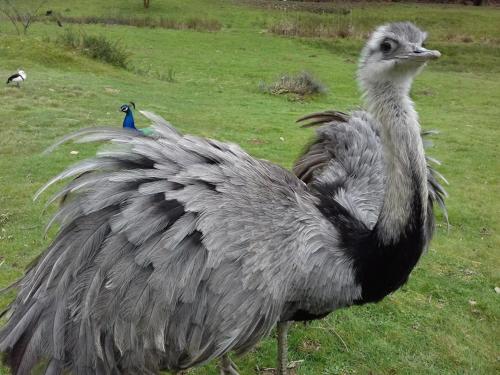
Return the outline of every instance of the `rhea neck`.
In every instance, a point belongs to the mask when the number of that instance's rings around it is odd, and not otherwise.
[[[388,245],[395,243],[410,230],[419,230],[424,224],[427,200],[426,167],[424,151],[420,133],[420,127],[417,114],[410,98],[409,93],[413,78],[412,76],[400,76],[395,79],[385,79],[361,82],[368,111],[374,116],[380,127],[379,131],[383,147],[385,175],[385,193],[382,208],[375,228],[377,237],[381,243]]]
[[[125,128],[132,129],[136,129],[134,120],[132,112],[129,108],[126,112],[125,119],[124,117],[123,123],[123,127]]]

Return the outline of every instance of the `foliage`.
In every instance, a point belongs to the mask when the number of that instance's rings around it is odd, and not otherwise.
[[[169,17],[153,17],[149,16],[141,17],[127,17],[105,16],[68,16],[62,15],[57,17],[59,21],[65,24],[93,24],[116,25],[123,25],[139,27],[143,27],[173,29],[190,29],[198,31],[217,31],[221,29],[222,25],[218,20],[209,18],[195,17],[190,17],[184,20],[180,20]],[[35,19],[39,21],[43,20],[42,16]]]
[[[175,82],[175,72],[173,68],[169,68],[166,75],[165,80],[169,82]]]
[[[64,33],[60,34],[57,41],[66,47],[78,50],[84,54],[94,59],[113,65],[124,68],[127,68],[128,53],[119,43],[110,41],[103,35],[96,36],[82,32],[78,33],[71,29],[66,29]]]
[[[308,15],[303,15],[291,18],[289,17],[285,17],[276,21],[271,21],[268,27],[268,31],[274,34],[285,36],[316,37],[345,38],[352,36],[354,32],[353,26],[351,20],[351,11],[345,15],[336,16],[334,20],[327,18]]]
[[[326,93],[326,87],[309,73],[307,72],[303,72],[294,75],[286,74],[282,74],[274,83],[268,84],[261,82],[259,85],[261,91],[274,95],[293,94],[303,97],[313,95]]]

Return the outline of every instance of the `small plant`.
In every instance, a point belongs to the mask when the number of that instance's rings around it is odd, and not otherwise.
[[[67,29],[66,31],[58,36],[57,41],[58,43],[63,45],[68,48],[74,49],[78,49],[81,43],[80,40],[80,35],[72,30],[71,29]]]
[[[59,36],[58,41],[65,46],[80,51],[84,54],[94,59],[99,60],[118,67],[127,68],[128,64],[128,57],[125,49],[116,42],[109,41],[105,36],[101,35],[97,36],[84,33],[83,32],[77,33],[70,29],[69,29]]]
[[[143,27],[173,29],[190,29],[198,31],[206,31],[210,32],[219,31],[222,27],[221,22],[215,19],[194,17],[184,20],[180,20],[167,17],[161,17],[157,18],[148,16],[144,17],[140,17],[94,16],[62,16],[62,15],[57,18],[59,22],[66,24],[94,24],[117,25],[123,25],[139,27]]]
[[[285,95],[289,94],[294,95],[300,99],[309,96],[323,94],[327,92],[326,86],[314,78],[313,78],[311,74],[307,72],[303,72],[296,75],[284,74],[274,83],[268,84],[261,82],[259,86],[261,91],[273,95]]]
[[[162,71],[158,71],[153,69],[152,65],[146,66],[137,66],[131,65],[127,69],[135,74],[140,75],[146,77],[150,77],[162,81],[171,83],[176,82],[175,74],[176,75],[174,68],[168,68],[166,72]]]
[[[189,18],[186,22],[182,23],[187,29],[192,29],[198,31],[216,31],[220,30],[222,26],[218,20],[211,19],[197,18]]]
[[[167,73],[165,79],[168,82],[175,82],[175,72],[173,68],[169,68],[167,71]]]
[[[123,48],[115,42],[111,42],[102,35],[96,36],[85,34],[83,34],[82,45],[85,54],[86,54],[92,58],[103,61],[109,64],[125,68],[127,67],[127,55]]]
[[[354,29],[352,21],[352,12],[347,12],[336,15],[333,20],[319,15],[304,15],[292,18],[287,17],[283,19],[274,22],[268,25],[268,32],[275,34],[290,37],[315,37],[338,38],[347,38],[354,35]]]

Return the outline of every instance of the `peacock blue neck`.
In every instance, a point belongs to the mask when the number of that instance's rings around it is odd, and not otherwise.
[[[125,128],[132,129],[136,129],[134,120],[133,115],[131,110],[126,111],[126,115],[123,122],[123,127]]]

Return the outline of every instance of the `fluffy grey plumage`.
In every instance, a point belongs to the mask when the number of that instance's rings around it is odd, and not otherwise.
[[[327,263],[333,283],[308,303],[314,309],[330,309],[349,304],[360,295],[359,286],[355,285],[348,260],[336,247],[336,229],[317,211],[315,199],[300,180],[280,167],[252,158],[237,146],[180,134],[146,112],[154,120],[155,138],[149,138],[121,130],[105,129],[86,129],[72,136],[79,141],[109,141],[118,147],[100,153],[97,158],[75,165],[51,181],[47,186],[65,178],[85,174],[72,182],[59,193],[75,192],[55,215],[62,228],[53,243],[21,282],[19,295],[11,307],[13,315],[0,334],[1,350],[13,350],[11,361],[19,374],[27,373],[39,358],[50,358],[50,369],[67,367],[78,373],[154,372],[161,368],[180,369],[203,363],[230,350],[244,352],[265,336],[279,319],[287,299],[299,299],[319,287],[313,282],[306,283],[309,273]]]
[[[199,365],[233,350],[241,353],[250,349],[279,322],[313,319],[350,304],[378,301],[404,283],[429,239],[427,171],[416,115],[406,93],[386,82],[388,92],[402,97],[386,96],[396,104],[389,112],[379,108],[381,89],[366,82],[369,112],[359,112],[320,131],[336,141],[325,146],[336,156],[329,161],[315,160],[323,169],[309,186],[288,171],[270,163],[252,158],[236,145],[181,134],[159,117],[144,112],[153,122],[154,136],[147,137],[120,129],[85,129],[65,139],[82,142],[105,141],[115,145],[93,159],[77,164],[50,181],[47,186],[64,179],[78,176],[54,197],[67,197],[54,219],[62,225],[56,238],[18,284],[19,294],[10,307],[10,318],[0,332],[0,351],[7,352],[7,360],[16,374],[28,374],[40,360],[45,360],[45,374],[61,374],[69,370],[76,374],[156,373],[160,369],[177,370]],[[410,82],[420,64],[406,65]],[[370,59],[371,53],[365,51],[363,61]],[[360,78],[367,66],[360,65]]]
[[[315,113],[300,118],[297,122],[303,122],[302,127],[319,126],[315,139],[310,144],[296,162],[293,168],[293,173],[307,184],[313,184],[325,177],[325,172],[330,163],[334,164],[332,170],[341,170],[335,163],[336,155],[335,148],[342,147],[339,141],[339,135],[343,126],[349,127],[350,122],[356,124],[356,118],[369,115],[365,112],[359,111],[353,113],[352,117],[345,113],[333,110]],[[438,204],[442,211],[447,222],[448,220],[447,209],[445,203],[447,192],[438,180],[448,183],[444,176],[439,173],[432,165],[441,163],[437,160],[427,155],[426,154],[427,168],[428,196],[429,209],[428,213],[430,223],[434,216],[432,209],[434,204]],[[425,138],[432,136],[438,132],[430,130],[421,132],[424,148],[430,147],[433,144]],[[375,132],[373,141],[379,143],[381,142],[379,133]],[[363,190],[359,186],[352,188]]]

